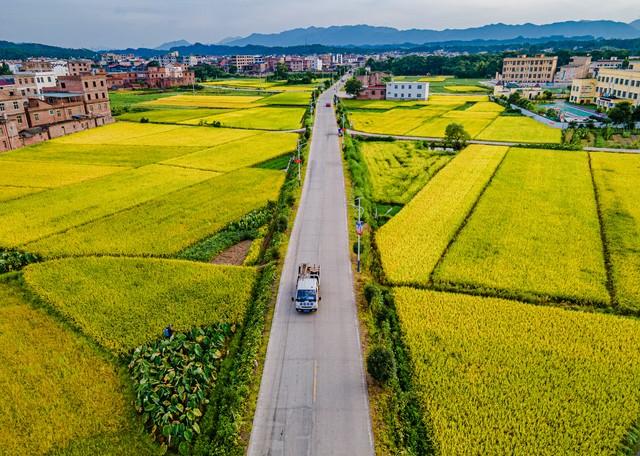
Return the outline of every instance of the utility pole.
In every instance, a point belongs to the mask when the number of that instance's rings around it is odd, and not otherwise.
[[[358,215],[358,220],[356,223],[357,245],[357,272],[359,273],[361,269],[361,236],[363,232],[363,223],[361,219],[362,208],[361,205],[361,197],[357,197],[356,199]]]
[[[296,160],[298,164],[298,177],[299,185],[301,185],[301,144],[300,140],[298,140],[297,147],[297,160]]]

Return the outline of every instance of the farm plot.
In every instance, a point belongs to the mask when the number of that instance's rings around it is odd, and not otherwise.
[[[139,204],[159,196],[202,181],[217,175],[213,172],[156,165],[148,165],[143,167],[109,175],[104,177],[35,194],[3,203],[0,207],[0,247],[15,247],[40,238]]]
[[[413,362],[417,390],[439,455],[500,454],[557,455],[620,455],[620,445],[640,414],[640,323],[636,320],[601,314],[576,312],[557,308],[522,304],[517,302],[404,288],[395,289],[396,306]]]
[[[246,88],[255,89],[266,90],[278,85],[278,82],[267,82],[266,79],[260,78],[243,78],[241,79],[224,79],[212,81],[205,82],[202,84],[206,86],[221,87]]]
[[[125,168],[114,166],[105,166],[74,164],[55,162],[30,162],[26,171],[24,162],[5,159],[0,161],[0,186],[32,187],[39,188],[53,188],[104,176],[124,170]]]
[[[152,135],[126,139],[113,139],[113,144],[132,146],[153,146],[176,147],[200,147],[201,149],[211,147],[231,141],[245,138],[262,133],[260,130],[251,130],[220,128],[212,128],[189,126],[175,126],[172,130]]]
[[[131,140],[135,138],[139,138],[148,137],[178,129],[179,127],[172,125],[145,124],[127,123],[122,122],[80,132],[58,138],[54,140],[56,144],[75,145],[98,145],[119,144],[124,140]]]
[[[495,112],[499,113],[503,112],[505,108],[500,105],[496,103],[486,101],[488,102],[477,102],[473,104],[473,105],[466,109],[466,112]]]
[[[427,137],[443,137],[447,126],[452,123],[461,123],[473,138],[478,135],[489,126],[499,115],[502,109],[499,105],[487,101],[486,96],[432,96],[429,102],[391,102],[381,101],[376,103],[366,101],[360,106],[354,101],[346,105],[350,107],[349,117],[355,130],[374,133]],[[466,110],[464,105],[470,105]],[[476,105],[480,105],[472,110]]]
[[[63,450],[69,446],[75,447],[78,454],[138,454],[143,455],[160,454],[159,448],[152,446],[151,440],[132,419],[131,397],[128,393],[120,368],[110,363],[105,357],[98,355],[87,341],[66,329],[41,310],[32,308],[17,285],[3,280],[0,284],[0,357],[2,364],[0,371],[0,388],[4,397],[0,404],[0,429],[1,453],[9,455],[30,454],[49,454],[54,449]],[[103,442],[105,452],[98,449],[98,441]]]
[[[383,134],[389,134],[404,135],[409,131],[418,127],[423,124],[430,114],[434,114],[430,112],[425,112],[419,109],[392,109],[390,110],[381,112],[369,111],[356,111],[350,112],[349,117],[354,129],[360,131]]]
[[[433,281],[459,284],[466,287],[505,291],[525,299],[532,295],[588,303],[608,304],[609,296],[606,287],[606,274],[595,197],[586,153],[513,148],[509,152],[467,223],[434,273]]]
[[[462,125],[472,138],[474,137],[489,125],[497,117],[498,113],[487,112],[448,111],[441,116],[427,121],[416,128],[407,132],[408,135],[427,137],[444,137],[447,126],[452,123],[457,123]]]
[[[379,202],[398,204],[405,204],[426,184],[430,178],[449,162],[451,155],[431,151],[412,142],[407,141],[385,142],[379,142],[367,141],[360,144],[370,175],[373,187],[373,198]]]
[[[309,105],[311,97],[311,92],[291,92],[291,91],[273,95],[263,99],[261,102],[267,105],[290,105],[305,106]]]
[[[119,120],[133,121],[137,122],[144,118],[149,120],[150,122],[163,123],[177,123],[206,117],[225,112],[228,110],[224,109],[209,109],[205,108],[187,109],[180,109],[174,108],[172,109],[155,109],[139,112],[129,112],[118,116]]]
[[[222,172],[231,171],[241,167],[251,166],[274,158],[295,150],[298,138],[297,134],[287,133],[273,133],[269,132],[230,142],[208,149],[185,155],[163,162],[165,164],[195,168]]]
[[[6,186],[2,185],[4,186],[0,186],[0,201],[6,201],[14,199],[34,193],[46,190],[45,188],[27,187]]]
[[[248,129],[273,130],[292,130],[300,128],[302,118],[305,112],[305,108],[283,107],[258,107],[260,108],[245,109],[222,112],[211,116],[181,122],[187,124],[212,123],[216,121],[220,122],[223,127],[228,127]]]
[[[197,107],[206,108],[231,108],[238,109],[249,108],[259,106],[258,102],[263,98],[262,96],[232,95],[175,95],[173,96],[141,103],[140,106],[151,107],[173,106],[180,107],[189,107],[193,108]]]
[[[484,88],[479,86],[471,85],[445,85],[443,90],[458,93],[463,93],[484,92],[488,90]]]
[[[51,257],[70,255],[109,254],[145,255],[166,256],[177,252],[214,233],[230,222],[237,220],[247,213],[265,205],[270,200],[275,200],[285,177],[282,172],[252,168],[238,170],[155,198],[145,203],[38,241],[27,245],[27,250]]]
[[[36,162],[41,161],[50,163],[59,162],[68,163],[136,167],[164,160],[202,150],[203,146],[160,146],[130,145],[68,144],[58,143],[56,139],[0,155],[0,167],[4,163],[4,159],[26,162]],[[22,169],[26,169],[32,165],[23,162]]]
[[[467,216],[482,190],[487,184],[507,151],[507,147],[485,146],[469,146],[452,160],[393,218],[377,232],[376,239],[386,276],[392,284],[414,284],[423,286],[429,283],[431,273],[451,240]]]
[[[640,203],[640,156],[620,154],[592,153],[591,157],[594,177],[600,201],[605,237],[609,250],[615,297],[620,310],[638,312],[640,308]]]
[[[485,129],[475,139],[486,140],[515,142],[532,143],[559,143],[561,138],[561,130],[550,127],[527,117],[522,117],[507,116],[503,117],[498,117]]]
[[[257,273],[254,268],[227,266],[215,266],[207,264],[175,260],[98,257],[57,260],[30,265],[24,272],[27,283],[47,302],[90,337],[107,349],[117,354],[124,354],[145,343],[159,338],[164,327],[171,322],[177,331],[218,323],[240,323],[245,313]]]

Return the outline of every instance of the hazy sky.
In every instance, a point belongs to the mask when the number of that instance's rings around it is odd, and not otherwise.
[[[72,47],[154,47],[164,42],[183,38],[193,42],[213,43],[229,36],[244,36],[254,32],[269,33],[298,27],[355,24],[383,25],[401,28],[425,28],[438,29],[477,26],[498,22],[511,23],[544,23],[566,20],[593,19],[609,19],[627,22],[640,18],[639,0],[520,0],[516,1],[494,0],[285,0],[16,0],[2,0],[0,11],[0,40],[35,42]]]

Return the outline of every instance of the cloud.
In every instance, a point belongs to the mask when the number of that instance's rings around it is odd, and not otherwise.
[[[243,36],[255,32],[270,33],[298,27],[355,24],[385,25],[400,28],[460,28],[498,22],[513,23],[533,22],[544,23],[565,20],[592,19],[609,19],[627,21],[637,19],[637,0],[608,0],[605,14],[600,0],[583,0],[578,11],[573,0],[522,0],[508,5],[502,0],[456,0],[445,2],[441,0],[352,0],[348,2],[341,0],[303,1],[295,0],[91,0],[20,0],[3,5],[0,39],[36,42],[74,47],[154,47],[163,42],[181,38],[208,43],[216,42],[227,36]]]

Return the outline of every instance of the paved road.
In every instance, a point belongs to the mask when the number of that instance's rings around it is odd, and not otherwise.
[[[327,456],[369,456],[374,455],[367,392],[364,377],[349,251],[345,193],[341,157],[333,109],[324,106],[332,99],[333,89],[319,98],[306,179],[283,270],[248,452],[249,456]],[[319,311],[314,314],[297,314],[291,301],[298,264],[304,262],[321,264],[321,280],[322,298]]]
[[[431,137],[422,137],[402,135],[379,134],[375,133],[369,133],[350,129],[346,132],[354,136],[377,138],[386,138],[391,137],[400,140],[419,140],[433,142],[441,142],[443,138]],[[640,149],[622,149],[614,148],[592,147],[584,147],[583,150],[587,151],[604,152],[627,153],[635,154],[640,153]],[[500,141],[480,140],[471,139],[467,141],[470,144],[490,145],[501,146],[507,146],[526,145],[526,143],[521,143]]]

